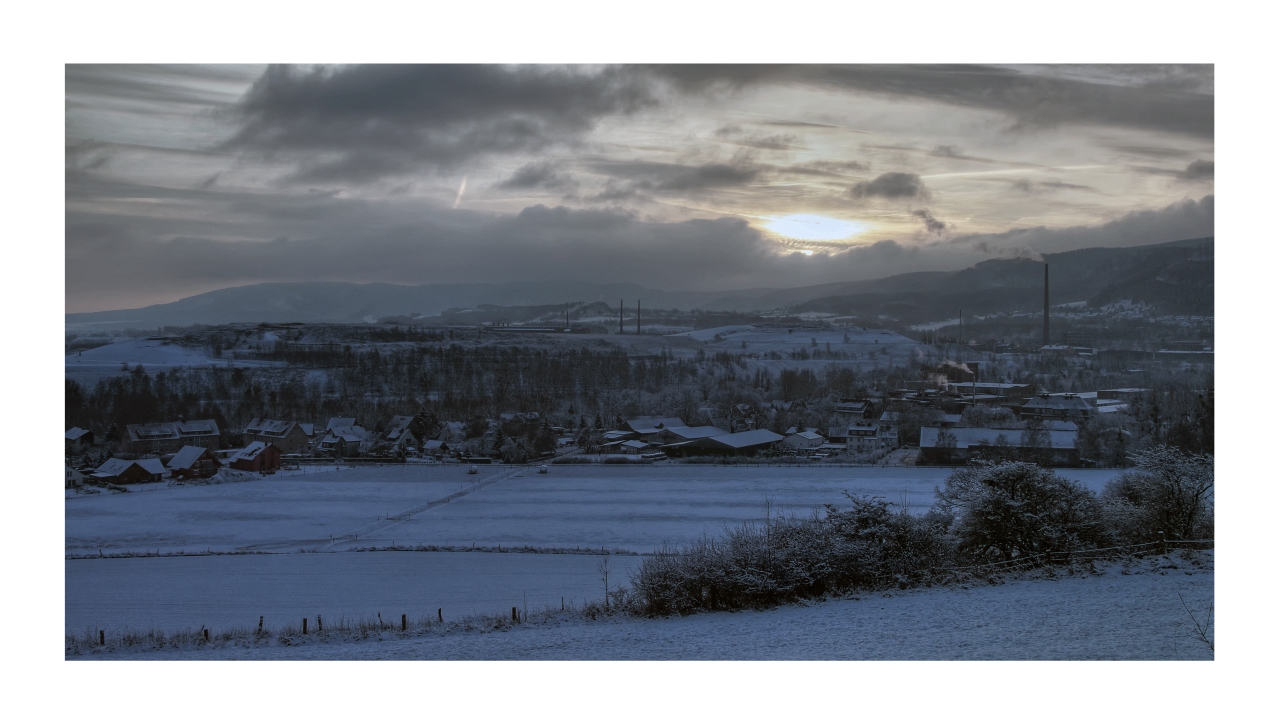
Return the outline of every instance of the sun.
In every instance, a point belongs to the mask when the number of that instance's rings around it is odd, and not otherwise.
[[[865,231],[870,227],[866,223],[832,218],[814,214],[792,214],[787,216],[771,217],[764,225],[769,231],[787,238],[806,241],[819,241],[830,242],[848,239]]]

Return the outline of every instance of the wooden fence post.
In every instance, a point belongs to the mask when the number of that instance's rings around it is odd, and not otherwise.
[[[407,630],[407,614],[402,614],[402,623],[401,630],[403,631]]]
[[[203,631],[204,638],[205,642],[209,642],[210,636],[209,631],[206,627]]]
[[[318,613],[317,618],[317,627],[318,631],[322,632],[323,628],[322,617]]]
[[[514,622],[518,622],[518,617],[517,608],[513,606],[512,609],[512,621]]]
[[[257,631],[258,634],[261,634],[263,629],[264,617],[260,615],[260,618]]]
[[[99,642],[100,646],[105,646],[105,634],[103,630],[99,630]]]
[[[438,620],[441,624],[443,621],[442,612],[442,608],[438,608]]]
[[[308,626],[308,619],[304,617],[302,624],[302,632],[304,635],[307,634]]]

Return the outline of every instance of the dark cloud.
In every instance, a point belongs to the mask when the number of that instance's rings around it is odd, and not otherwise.
[[[970,65],[871,65],[859,66],[708,65],[702,66],[658,66],[650,70],[686,90],[703,92],[773,83],[794,83],[867,92],[894,97],[907,97],[1003,113],[1012,118],[1017,129],[1074,124],[1126,127],[1212,139],[1214,126],[1212,80],[1214,66],[1056,66],[1049,70],[1034,67],[1018,68]]]
[[[1180,175],[1180,178],[1189,180],[1212,179],[1214,176],[1214,161],[1197,160],[1190,163]]]
[[[1089,247],[1121,247],[1214,236],[1214,196],[1208,195],[1198,201],[1184,200],[1161,209],[1134,211],[1110,222],[1096,226],[1079,226],[1055,229],[1044,227],[1017,229],[1002,233],[960,236],[945,244],[970,247],[981,252],[998,255],[1051,253]]]
[[[359,181],[456,165],[486,154],[537,151],[552,144],[577,142],[605,116],[631,113],[673,98],[669,94],[731,92],[753,85],[796,84],[911,98],[1001,112],[1012,118],[1017,129],[1078,123],[1127,127],[1213,138],[1213,96],[1197,84],[1169,79],[1212,74],[1212,66],[1192,66],[1187,73],[1116,73],[1125,82],[1112,82],[1025,69],[979,66],[772,66],[748,65],[565,67],[471,65],[373,65],[303,70],[278,65],[267,69],[236,108],[242,123],[227,148],[297,159],[299,180]],[[119,93],[152,94],[180,101],[181,87],[170,90],[122,81]],[[759,148],[790,148],[793,144],[765,138]],[[69,66],[67,84],[77,83],[81,70]]]
[[[1185,180],[1201,180],[1212,179],[1214,175],[1214,161],[1197,160],[1190,163],[1183,169],[1175,169],[1147,166],[1130,166],[1133,170],[1152,175],[1159,175],[1168,176]]]
[[[929,193],[921,178],[916,174],[897,172],[887,172],[868,182],[862,182],[853,186],[850,191],[852,195],[859,198],[868,197],[879,197],[892,199],[903,198],[914,198],[925,199],[929,197]]]
[[[999,163],[992,159],[972,156],[966,154],[958,147],[954,145],[939,145],[929,152],[930,156],[985,163]]]
[[[1097,189],[1090,186],[1065,182],[1057,180],[1049,181],[1034,181],[1027,179],[989,179],[993,181],[1009,182],[1011,190],[1026,195],[1036,194],[1046,190],[1051,191],[1065,190],[1084,191],[1094,193],[1102,193]]]
[[[256,82],[238,108],[243,125],[227,144],[229,148],[298,158],[297,180],[364,181],[389,175],[451,167],[485,154],[536,151],[554,143],[576,141],[605,115],[630,113],[657,102],[647,83],[625,67],[596,70],[542,66],[450,65],[375,65],[304,70],[273,65]]]
[[[759,177],[765,168],[744,159],[733,163],[710,163],[697,166],[688,166],[680,164],[640,161],[598,161],[590,164],[591,169],[599,173],[627,183],[622,186],[616,186],[615,189],[625,188],[634,191],[671,192],[695,192],[721,188],[744,186]]]
[[[912,215],[923,222],[928,233],[936,235],[941,235],[945,233],[948,228],[948,224],[938,219],[927,209],[912,210]]]
[[[526,190],[539,188],[558,191],[570,191],[578,186],[578,182],[570,175],[563,172],[562,164],[550,161],[529,162],[518,169],[507,179],[497,184],[497,188],[506,189]]]

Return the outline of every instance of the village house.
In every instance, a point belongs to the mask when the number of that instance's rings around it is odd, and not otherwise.
[[[921,428],[919,464],[961,465],[978,458],[996,458],[1009,454],[1041,456],[1054,466],[1075,467],[1079,465],[1079,455],[1076,445],[1077,431],[1045,429],[1035,433],[1014,429],[968,428],[946,428],[929,426]]]
[[[847,426],[846,441],[846,448],[852,452],[864,453],[878,450],[881,444],[879,437],[879,425],[872,423],[855,423]]]
[[[324,454],[346,457],[358,455],[362,450],[368,435],[363,427],[351,425],[353,426],[336,426],[329,428],[327,434],[320,442],[318,448]]]
[[[175,453],[186,445],[215,449],[219,447],[220,432],[214,419],[128,425],[121,442],[121,451],[137,455],[152,454],[157,455]]]
[[[804,430],[796,432],[783,438],[782,443],[788,447],[799,450],[805,450],[819,447],[827,442],[823,436],[815,431]]]
[[[172,477],[179,479],[196,478],[208,478],[215,474],[222,467],[222,463],[212,451],[207,448],[192,446],[185,446],[171,458],[167,466]]]
[[[265,443],[261,441],[255,441],[231,457],[228,465],[234,469],[252,472],[265,472],[279,468],[282,455],[281,450],[272,443]]]
[[[81,486],[84,482],[84,475],[80,472],[68,466],[64,466],[65,470],[65,488],[71,488]]]
[[[65,436],[65,450],[66,454],[80,454],[96,444],[96,436],[92,431],[78,427],[74,427],[66,431]]]
[[[158,458],[145,458],[134,460],[126,460],[115,458],[110,458],[92,473],[90,477],[101,482],[121,484],[128,484],[160,482],[167,470]]]
[[[382,441],[390,445],[392,450],[403,451],[411,448],[416,450],[419,446],[419,442],[409,429],[409,425],[414,420],[414,416],[396,416],[391,419],[388,430],[384,433]]]
[[[248,445],[256,441],[274,444],[286,454],[305,453],[309,448],[311,441],[311,435],[307,430],[303,425],[295,421],[276,420],[260,418],[255,418],[243,430],[243,444]]]
[[[438,457],[450,451],[449,443],[441,440],[427,440],[421,443],[420,450],[421,454],[434,456]]]
[[[445,421],[442,425],[440,431],[436,434],[435,439],[443,442],[457,444],[462,443],[465,439],[465,423],[458,421]]]
[[[836,414],[849,416],[858,419],[865,419],[870,413],[872,408],[871,404],[868,400],[843,398],[837,404],[835,410]]]

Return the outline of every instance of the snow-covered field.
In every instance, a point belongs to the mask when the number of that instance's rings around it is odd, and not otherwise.
[[[104,494],[65,501],[66,553],[72,555],[133,552],[232,551],[243,548],[289,552],[323,546],[331,550],[388,545],[585,547],[652,552],[665,542],[680,544],[703,535],[719,535],[726,525],[764,517],[768,500],[775,510],[803,514],[826,503],[844,503],[843,491],[884,497],[920,510],[932,504],[934,486],[941,486],[951,470],[936,468],[851,468],[667,465],[634,466],[553,465],[545,476],[532,469],[486,468],[477,477],[454,465],[363,467],[292,476],[279,475],[253,482],[211,486],[167,487],[119,495]],[[387,520],[472,485],[493,481],[486,487],[398,522]],[[1062,470],[1097,491],[1116,473],[1109,470]],[[326,541],[354,533],[359,537],[329,546]]]
[[[425,615],[443,607],[448,616],[546,605],[601,596],[595,555],[444,552],[341,552],[361,548],[398,546],[583,548],[646,552],[706,535],[716,536],[741,521],[762,519],[770,502],[775,513],[804,514],[826,503],[841,504],[844,491],[879,496],[919,509],[927,507],[950,471],[946,469],[672,465],[552,465],[544,476],[531,467],[484,466],[478,476],[457,465],[410,465],[293,471],[246,482],[199,486],[147,486],[137,492],[68,498],[65,503],[66,555],[265,551],[262,555],[197,556],[67,559],[66,564],[66,630],[73,635],[88,630],[254,626],[258,616],[267,616],[269,626],[315,616]],[[1097,491],[1115,470],[1062,471]],[[619,584],[640,558],[615,555]]]
[[[133,338],[123,338],[106,345],[65,356],[64,372],[66,376],[83,384],[92,384],[98,379],[120,373],[123,363],[132,367],[140,365],[149,370],[157,370],[181,367],[227,367],[233,364],[231,357],[211,358],[202,350],[183,346],[164,339]],[[275,366],[276,363],[245,360],[234,360],[235,365],[243,367]]]
[[[1178,595],[1202,622],[1214,601],[1213,553],[1202,553],[1199,565],[1177,556],[1098,564],[1096,574],[1057,578],[1016,580],[1002,585],[926,589],[753,612],[710,614],[655,620],[625,618],[592,622],[569,616],[492,632],[449,631],[402,638],[393,631],[363,641],[336,635],[251,647],[191,647],[158,651],[122,650],[84,654],[85,658],[158,659],[340,659],[619,660],[859,660],[1067,660],[1112,659],[1134,660],[1213,659],[1212,651],[1191,636],[1192,622]]]
[[[405,552],[324,553],[66,560],[66,633],[159,629],[170,631],[208,627],[215,631],[255,626],[262,615],[268,630],[288,624],[299,625],[303,616],[337,622],[341,616],[363,620],[381,613],[387,621],[436,615],[438,608],[449,621],[465,615],[509,611],[512,606],[537,610],[551,606],[604,597],[595,556],[552,554]],[[612,556],[611,586],[623,582],[641,559],[637,556]]]

